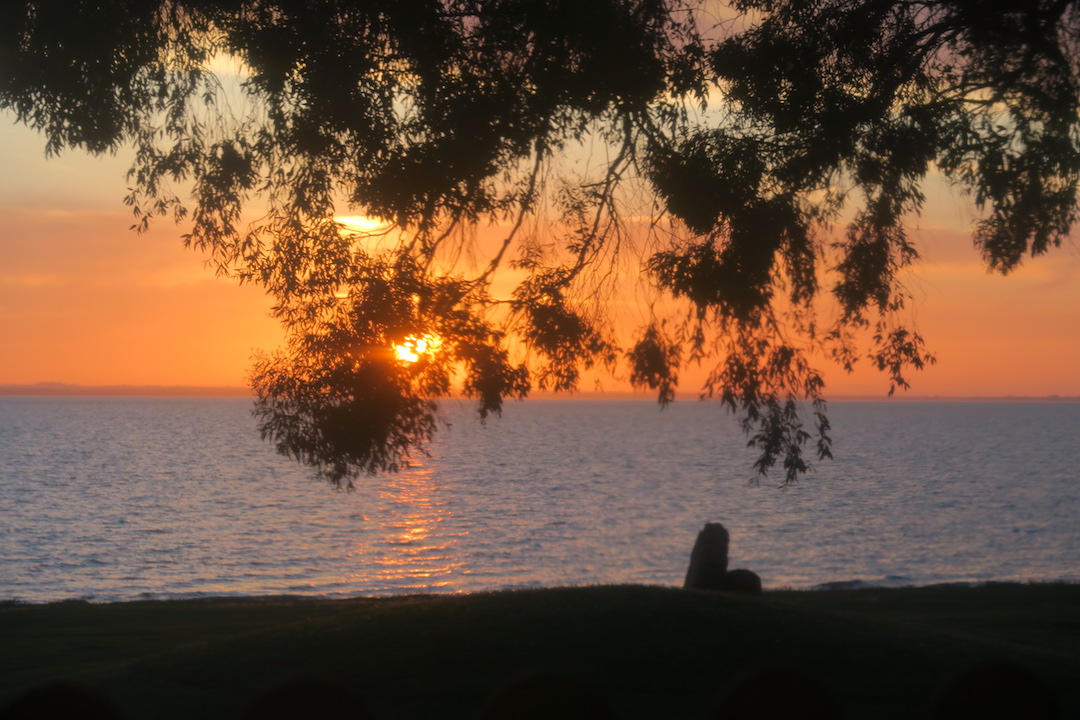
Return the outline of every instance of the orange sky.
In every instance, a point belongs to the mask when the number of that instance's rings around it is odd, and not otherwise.
[[[76,152],[45,161],[42,138],[0,115],[0,319],[0,383],[64,382],[81,384],[244,385],[252,350],[276,348],[282,334],[267,313],[272,302],[257,289],[216,278],[197,253],[182,248],[179,237],[183,229],[161,221],[145,236],[129,230],[133,218],[124,203],[126,162],[117,158],[92,158]],[[920,328],[940,362],[912,379],[912,395],[973,396],[1080,394],[1080,242],[1026,264],[1006,278],[987,274],[969,240],[970,215],[962,198],[948,189],[931,190],[933,199],[916,232],[924,259],[913,286],[922,302],[916,311]],[[849,377],[839,369],[825,368],[829,394],[885,395],[887,381],[867,368]],[[682,390],[696,391],[704,373],[685,371]],[[606,380],[605,389],[625,390],[618,380]]]

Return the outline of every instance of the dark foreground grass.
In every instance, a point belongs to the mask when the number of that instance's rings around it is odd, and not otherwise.
[[[285,598],[86,604],[0,605],[0,706],[27,687],[58,678],[74,679],[98,689],[133,718],[232,718],[253,697],[276,680],[303,675],[327,679],[356,690],[376,718],[474,718],[493,691],[522,671],[553,668],[586,680],[611,700],[621,718],[700,718],[723,683],[751,669],[778,665],[792,666],[808,673],[833,694],[852,718],[918,718],[931,697],[952,674],[983,660],[1005,660],[1030,670],[1055,694],[1064,718],[1080,716],[1080,584],[995,584],[976,588],[950,587],[812,592],[779,591],[757,598],[639,586],[567,588],[452,596],[318,601]]]

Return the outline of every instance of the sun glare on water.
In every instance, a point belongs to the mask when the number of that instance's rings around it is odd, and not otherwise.
[[[418,362],[422,357],[429,356],[436,351],[441,344],[441,339],[428,333],[420,336],[412,335],[408,336],[401,344],[395,345],[394,349],[396,358],[402,362],[411,363]]]

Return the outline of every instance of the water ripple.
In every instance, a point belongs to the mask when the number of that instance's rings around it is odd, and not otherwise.
[[[509,406],[502,420],[480,426],[467,417],[472,409],[449,404],[453,428],[438,438],[432,458],[393,477],[363,480],[355,493],[335,492],[258,441],[247,401],[239,399],[0,398],[0,597],[33,602],[66,598],[117,599],[287,593],[334,596],[442,592],[592,583],[681,584],[693,536],[705,521],[722,521],[732,531],[732,565],[755,569],[768,587],[861,586],[997,580],[1080,580],[1079,403],[851,403],[832,406],[837,458],[788,492],[747,485],[752,456],[730,418],[717,405],[685,403],[658,412],[652,403],[536,402]]]

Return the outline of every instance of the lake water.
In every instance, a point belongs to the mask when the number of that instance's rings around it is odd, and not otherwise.
[[[749,486],[752,455],[733,419],[714,403],[680,402],[663,411],[646,401],[530,401],[509,406],[503,418],[480,426],[465,405],[446,405],[452,428],[439,436],[430,458],[397,475],[360,480],[355,492],[335,491],[258,439],[247,399],[0,397],[0,598],[36,602],[77,597],[98,601],[252,594],[381,595],[603,583],[681,584],[696,533],[707,520],[725,523],[731,534],[731,564],[758,571],[766,588],[1030,580],[1080,580],[1080,403],[835,403],[830,406],[836,458],[786,492],[767,481]]]

